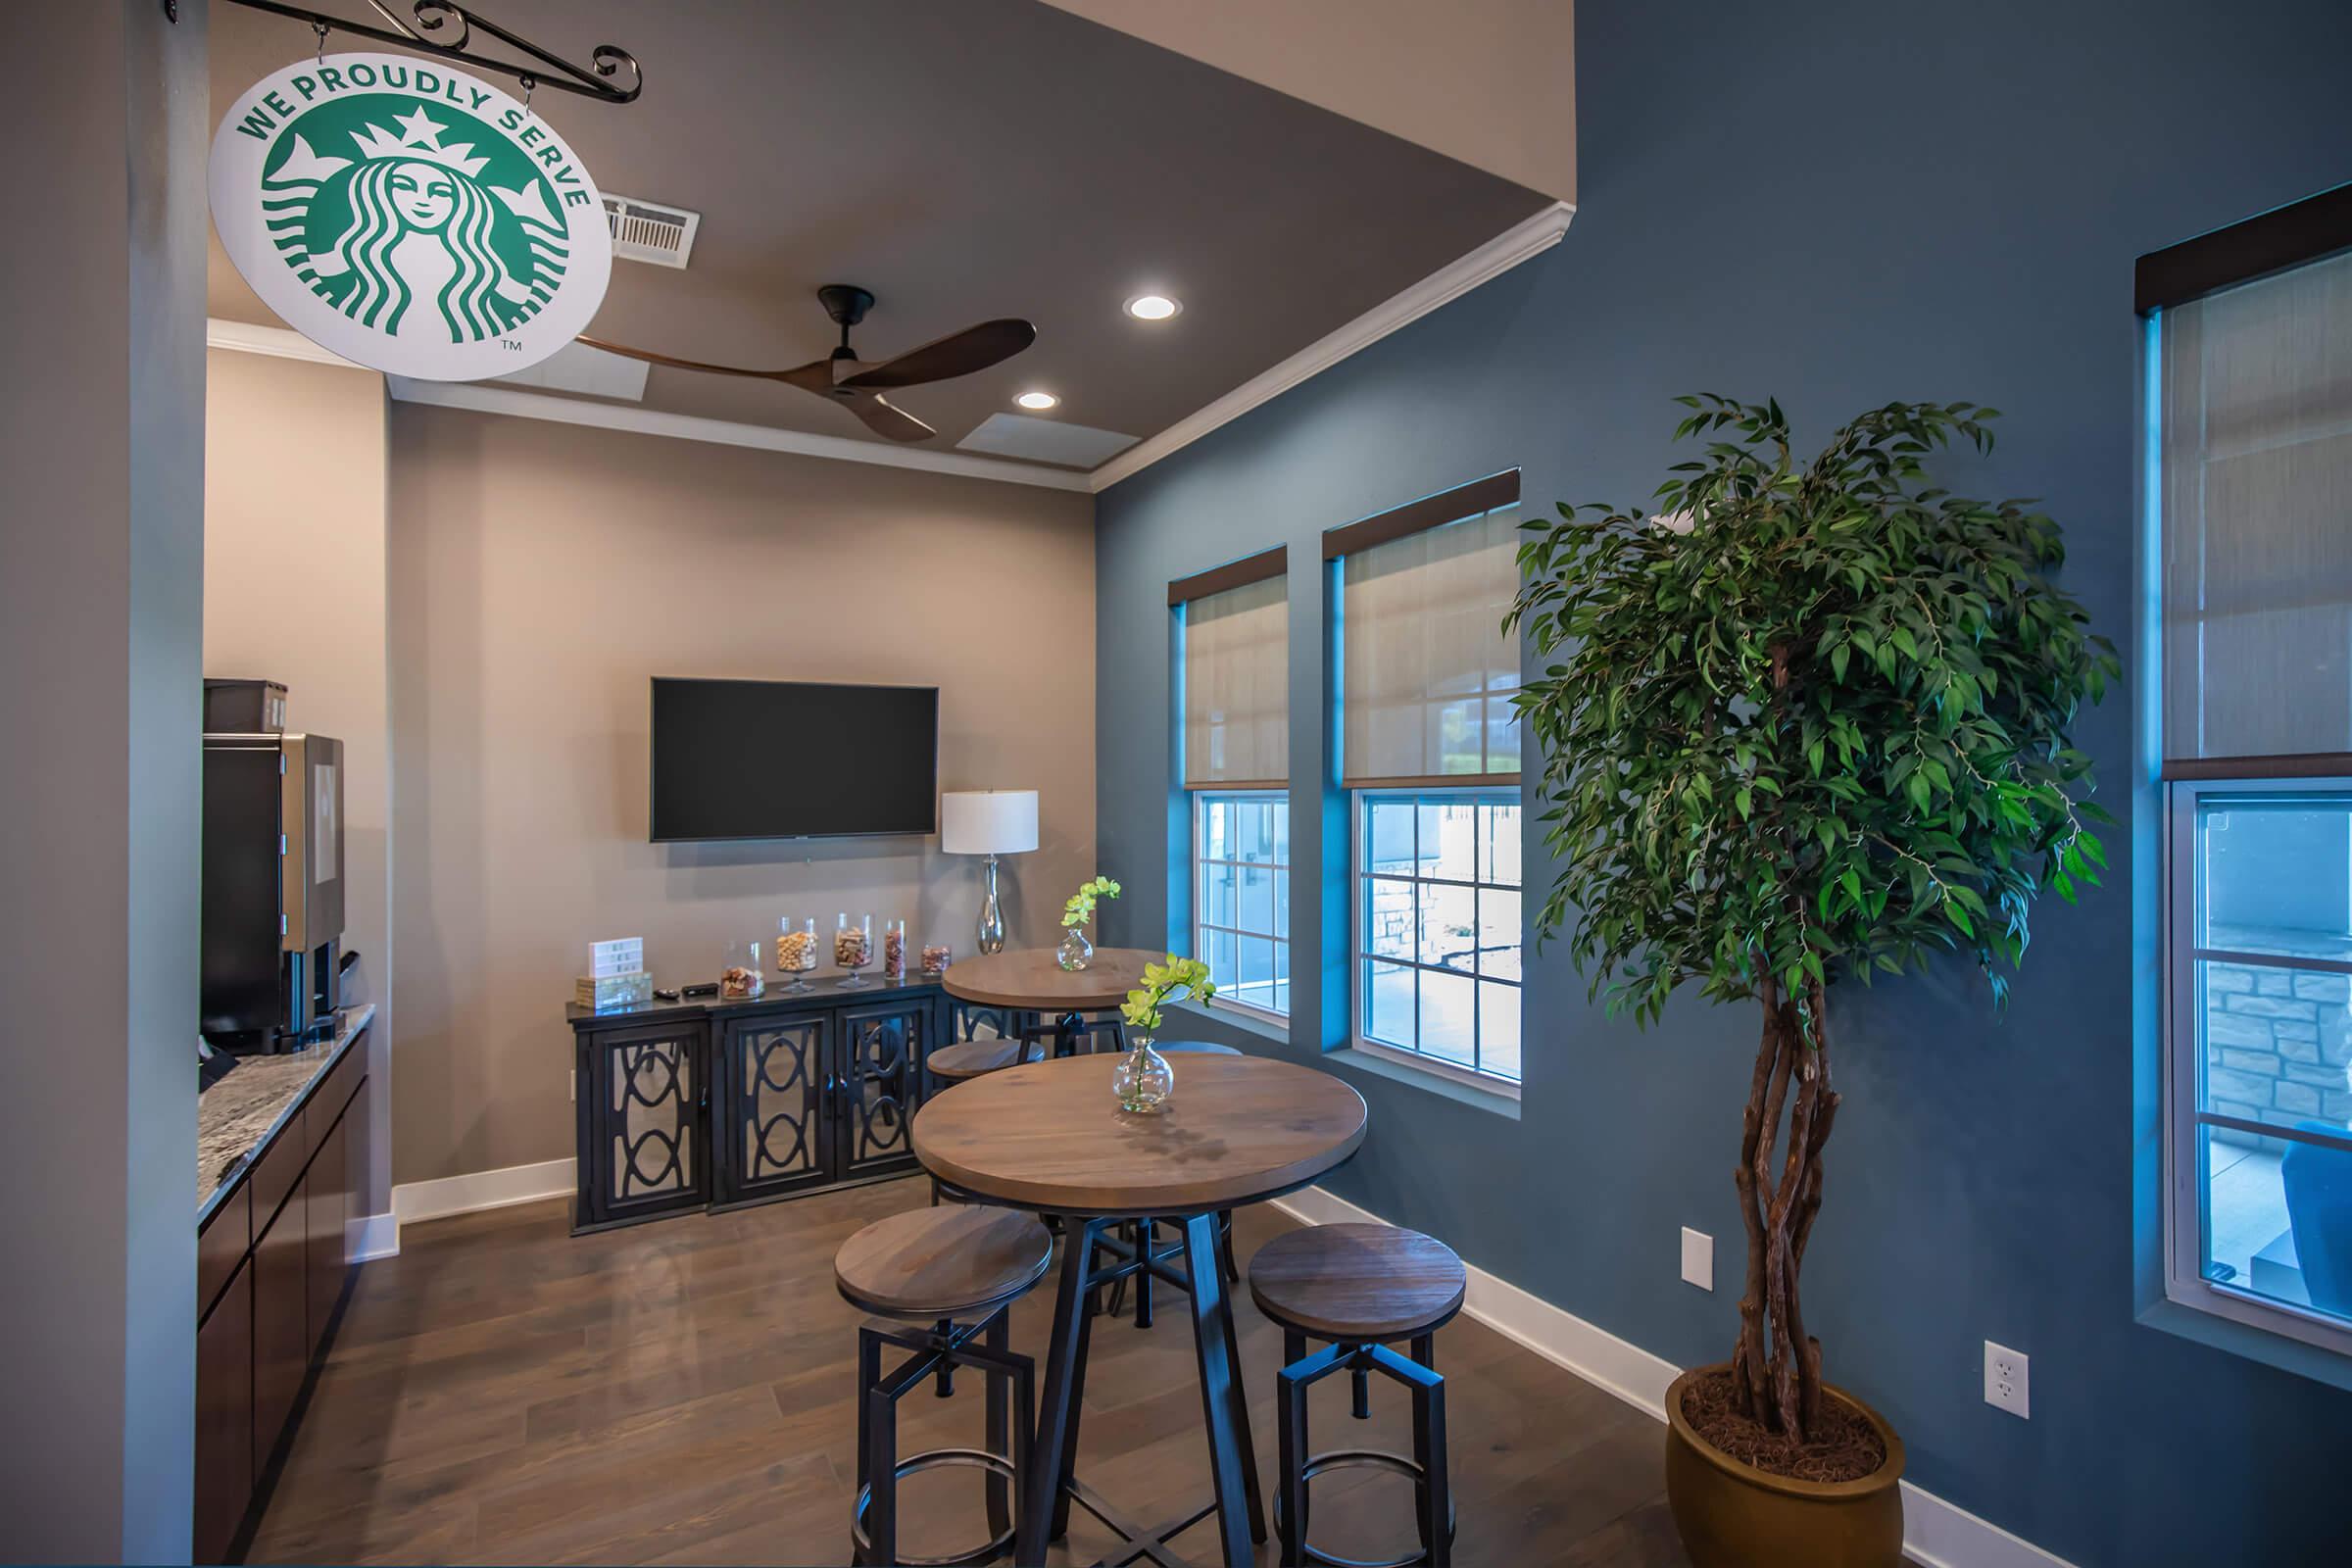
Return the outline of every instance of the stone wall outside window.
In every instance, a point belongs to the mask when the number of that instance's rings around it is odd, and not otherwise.
[[[2205,1028],[2208,1109],[2245,1119],[2289,1126],[2311,1119],[2352,1127],[2352,976],[2216,961],[2205,964]],[[2215,948],[2342,959],[2349,952],[2341,941],[2216,926],[2209,939]],[[2217,1142],[2283,1151],[2284,1143],[2216,1127],[2211,1134]]]

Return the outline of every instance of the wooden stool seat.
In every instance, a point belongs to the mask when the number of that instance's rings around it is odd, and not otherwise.
[[[1463,1305],[1467,1274],[1461,1259],[1441,1242],[1411,1230],[1379,1224],[1349,1223],[1308,1227],[1283,1234],[1258,1249],[1249,1269],[1250,1292],[1261,1312],[1282,1327],[1320,1339],[1349,1343],[1396,1341],[1427,1335],[1451,1318]]]
[[[1012,1065],[1020,1059],[1027,1043],[1017,1039],[984,1039],[962,1042],[939,1048],[928,1054],[926,1064],[935,1077],[953,1082],[960,1082]]]
[[[1179,1040],[1179,1041],[1153,1041],[1153,1049],[1160,1054],[1185,1054],[1230,1055],[1238,1056],[1244,1054],[1235,1047],[1218,1043]]]
[[[1046,1273],[1052,1258],[1052,1237],[1032,1214],[1001,1208],[951,1205],[918,1209],[882,1219],[863,1228],[841,1247],[836,1255],[837,1288],[852,1304],[882,1316],[926,1321],[965,1317],[1004,1303],[1026,1292]]]

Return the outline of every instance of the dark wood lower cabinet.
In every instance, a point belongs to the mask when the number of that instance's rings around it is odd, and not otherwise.
[[[292,1409],[308,1370],[311,1345],[308,1334],[309,1298],[307,1280],[308,1241],[304,1185],[298,1181],[284,1205],[256,1242],[249,1266],[253,1279],[253,1432],[250,1445],[257,1475],[266,1465]]]
[[[957,1007],[933,981],[915,981],[844,990],[833,984],[744,1001],[659,1004],[601,1013],[573,1006],[578,1190],[573,1229],[587,1232],[671,1214],[733,1207],[912,1171],[909,1122],[930,1086],[925,1067],[930,1050],[955,1029]]]
[[[341,1296],[347,1273],[346,1224],[349,1217],[351,1191],[347,1170],[346,1135],[349,1118],[346,1114],[319,1145],[307,1175],[308,1221],[306,1272],[308,1340],[315,1345],[321,1341]]]
[[[346,1238],[368,1156],[365,1032],[283,1122],[232,1191],[202,1218],[199,1237],[200,1280],[234,1268],[218,1298],[201,1302],[197,1332],[196,1490],[192,1544],[197,1562],[222,1562],[235,1550],[324,1343],[350,1275]]]
[[[250,1499],[256,1473],[253,1449],[253,1408],[252,1266],[242,1264],[198,1330],[196,1384],[194,1562],[215,1563],[224,1561]]]

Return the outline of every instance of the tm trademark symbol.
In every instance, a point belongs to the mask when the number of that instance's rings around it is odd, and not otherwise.
[[[508,339],[501,338],[501,345],[504,350],[511,352],[519,352],[523,346],[519,340]]]

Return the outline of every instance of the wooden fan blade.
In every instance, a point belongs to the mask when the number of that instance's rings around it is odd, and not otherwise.
[[[895,441],[909,442],[927,439],[936,433],[932,427],[878,395],[867,393],[843,403],[873,431]]]
[[[1002,318],[981,323],[939,339],[846,378],[841,385],[862,389],[898,388],[958,377],[989,368],[1028,348],[1038,335],[1032,322],[1016,318]]]
[[[780,381],[817,391],[827,390],[831,384],[830,361],[822,360],[784,369],[753,369],[674,357],[582,335],[575,339],[580,344],[611,354],[654,365],[684,369]]]
[[[582,336],[575,341],[602,351],[662,367],[772,380],[797,387],[844,406],[875,432],[895,441],[922,441],[936,434],[935,429],[858,383],[863,376],[835,385],[836,362],[829,358],[783,369],[759,370],[689,360]]]

